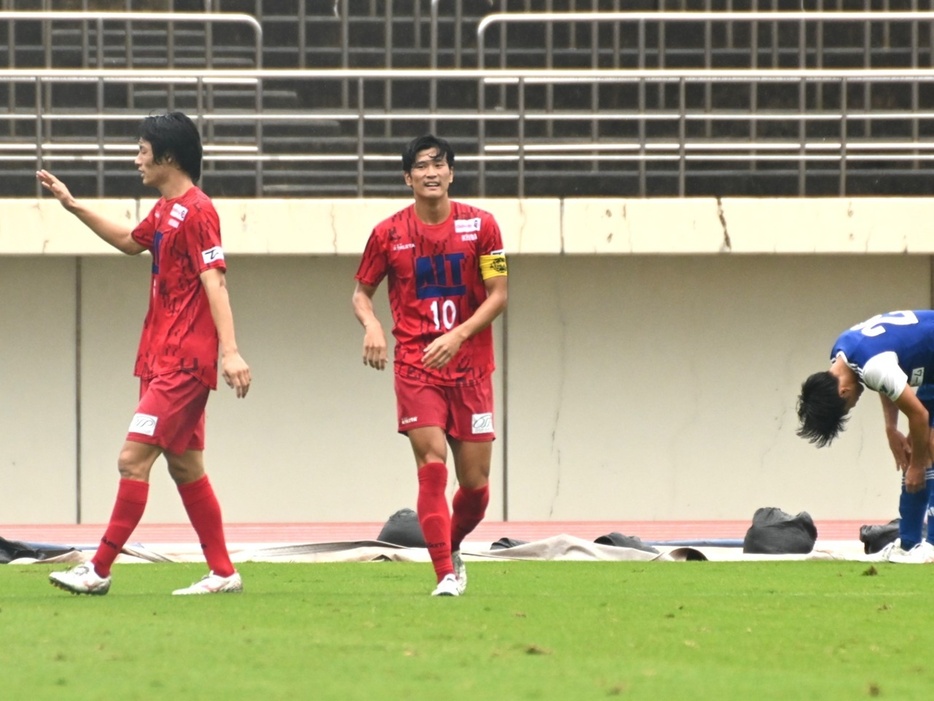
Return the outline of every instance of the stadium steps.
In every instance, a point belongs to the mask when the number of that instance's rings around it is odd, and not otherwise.
[[[214,0],[214,11],[261,13],[265,41],[263,60],[266,67],[295,68],[299,31],[295,19],[299,2],[307,9],[305,65],[313,68],[384,66],[390,36],[393,67],[428,67],[430,60],[430,4],[422,0],[417,13],[412,0],[350,0],[350,46],[341,48],[341,25],[330,0]],[[631,41],[623,41],[618,52],[611,45],[612,33],[599,30],[600,46],[591,48],[590,24],[582,23],[572,32],[557,30],[550,60],[543,50],[542,31],[510,33],[507,66],[589,68],[595,59],[601,67],[635,67],[640,62]],[[866,51],[861,27],[824,37],[821,57],[810,42],[805,62],[811,67],[910,67],[913,53],[905,36],[893,31],[890,43],[874,39]],[[299,120],[264,125],[263,148],[270,153],[354,153],[357,133],[351,122],[334,123]],[[636,180],[633,164],[570,176],[555,164],[528,163],[526,193],[630,192]],[[691,193],[719,187],[723,193],[770,192],[797,194],[796,168],[708,169],[692,164],[685,185]],[[337,191],[356,197],[356,164],[337,178],[335,170],[313,163],[270,166],[263,184],[264,192]],[[704,67],[708,55],[695,26],[666,26],[663,53],[656,33],[647,37],[646,66]],[[346,91],[336,84],[305,87],[276,84],[263,99],[265,108],[328,111],[354,108],[343,102]],[[763,68],[799,66],[798,34],[783,24],[777,32],[765,27],[759,32],[756,64]],[[712,68],[739,68],[751,65],[750,36],[738,24],[729,34],[714,30],[709,58]],[[367,148],[394,154],[408,138],[424,130],[427,119],[367,124]],[[227,36],[218,24],[213,30],[215,67],[242,67],[252,60],[251,40]],[[498,1],[465,0],[462,36],[465,68],[476,65],[475,28],[483,14],[504,9]],[[139,111],[166,106],[166,93],[142,87],[125,90],[109,87],[106,104]],[[206,175],[211,191],[247,192],[256,181],[248,168],[216,165]],[[175,66],[204,66],[204,30],[189,30],[175,29]],[[164,30],[134,36],[134,64],[152,68],[164,67]],[[901,192],[915,191],[929,172],[908,167],[880,167],[876,191],[892,189],[889,182],[901,182]],[[40,33],[17,30],[15,58],[36,67],[46,63]],[[218,143],[247,143],[256,130],[245,120],[212,124],[206,132]],[[397,85],[387,106],[377,93],[372,110],[408,108],[422,103],[426,90]],[[475,150],[476,125],[442,121],[439,128],[460,152]],[[487,194],[504,194],[516,189],[515,165],[488,165]],[[394,167],[372,174],[367,167],[366,193],[400,194],[398,169]],[[441,2],[438,65],[453,64],[453,17]],[[527,124],[527,135],[537,138],[584,138],[586,126]],[[677,191],[677,173],[660,164],[649,169],[649,196]],[[813,167],[807,175],[818,193],[837,194],[839,172],[833,167]],[[229,95],[215,93],[214,110],[251,108],[256,104],[249,89],[233,89]],[[96,92],[56,88],[51,93],[56,106],[96,105]],[[73,63],[82,59],[80,38],[73,33],[56,40],[57,61]],[[797,103],[797,96],[761,87],[754,96],[759,109]],[[0,106],[10,102],[32,110],[35,95],[24,85],[12,90],[0,87]],[[876,86],[865,98],[872,103],[883,101],[891,109],[910,109],[911,103],[903,92],[883,95]],[[739,110],[752,104],[749,91],[733,87],[718,92],[717,100]],[[476,105],[476,89],[444,95],[447,108],[469,110]],[[807,110],[837,107],[834,94],[809,90]],[[53,125],[53,133],[62,138],[84,138],[88,125]],[[497,66],[499,46],[496,29],[487,32],[486,66]],[[624,104],[629,93],[600,87],[600,104]],[[123,43],[106,51],[108,67],[127,65]],[[580,0],[548,0],[550,11],[581,11]],[[632,138],[625,126],[600,125],[599,137]],[[658,10],[655,0],[627,0],[625,10]],[[126,188],[122,175],[109,176],[124,166],[108,164],[107,187]],[[196,103],[193,94],[175,91],[175,107],[192,109]],[[458,166],[458,190],[467,193],[471,166]],[[871,176],[850,169],[848,178],[868,192]],[[175,1],[177,11],[200,11],[203,0]],[[608,11],[621,8],[617,0],[601,0],[584,8]],[[770,6],[778,10],[800,10],[797,0],[778,0]],[[762,125],[762,135],[783,136],[783,125]],[[490,124],[488,137],[508,139],[505,128]],[[686,1],[665,3],[666,10],[695,9]],[[509,7],[518,11],[540,9],[529,0]],[[20,138],[32,127],[19,122],[10,138]],[[751,0],[734,0],[731,9],[752,10]],[[391,35],[386,33],[387,2],[394,13]],[[931,64],[930,47],[921,46],[921,65]],[[591,91],[583,90],[577,99],[589,106]],[[86,166],[84,176],[94,182],[97,170]],[[666,97],[660,89],[650,96],[658,102]],[[713,124],[713,137],[729,138]],[[202,51],[187,46],[201,37]],[[0,56],[9,56],[8,47],[0,46]],[[695,108],[703,97],[691,95]],[[351,104],[355,98],[355,84],[349,92]],[[117,128],[107,138],[119,139]],[[105,30],[106,43],[115,39]],[[0,45],[8,38],[0,31]]]

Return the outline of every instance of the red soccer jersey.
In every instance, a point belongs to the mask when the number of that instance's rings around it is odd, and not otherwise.
[[[220,235],[219,218],[209,198],[198,187],[193,187],[180,197],[170,200],[160,199],[148,215],[132,232],[134,240],[149,249],[152,256],[152,271],[150,301],[141,336],[134,374],[145,379],[168,372],[183,371],[190,373],[212,390],[217,387],[218,336],[206,294],[200,280],[200,274],[210,268],[226,269]]]
[[[380,223],[372,231],[355,278],[363,284],[376,286],[388,275],[388,295],[394,323],[392,333],[395,338],[394,367],[397,374],[443,385],[466,385],[474,383],[490,374],[494,369],[492,330],[488,327],[466,341],[452,360],[442,369],[428,369],[423,366],[422,357],[425,347],[435,338],[447,332],[471,316],[486,298],[486,290],[480,270],[480,256],[503,250],[501,231],[493,216],[475,207],[452,201],[450,217],[442,224],[428,225],[417,219],[414,203]]]

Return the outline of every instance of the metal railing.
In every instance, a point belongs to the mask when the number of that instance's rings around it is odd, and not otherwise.
[[[16,25],[27,22],[40,23],[43,36],[42,47],[45,68],[55,68],[55,58],[63,47],[52,41],[52,29],[55,24],[70,24],[81,30],[81,44],[82,66],[86,68],[104,68],[106,42],[105,25],[122,24],[123,33],[118,33],[127,67],[133,67],[134,55],[134,38],[133,25],[141,23],[158,23],[166,26],[165,60],[167,69],[175,69],[175,35],[179,25],[192,25],[205,30],[205,36],[203,61],[206,68],[212,68],[214,63],[214,48],[211,38],[211,29],[218,24],[240,25],[250,30],[254,37],[252,56],[254,69],[262,68],[263,29],[259,21],[251,15],[238,13],[136,12],[54,11],[0,11],[0,22],[6,29],[7,66],[15,69],[17,50],[15,35]],[[97,39],[92,51],[91,40]]]
[[[904,67],[923,67],[919,56],[926,51],[929,65],[934,65],[934,46],[920,37],[919,27],[934,24],[934,11],[814,11],[777,11],[579,12],[558,12],[492,13],[482,18],[477,27],[477,68],[484,68],[486,63],[486,34],[491,27],[501,26],[500,45],[494,53],[499,56],[499,68],[509,67],[506,32],[510,25],[540,25],[546,28],[545,69],[554,67],[554,27],[584,24],[595,28],[608,24],[630,29],[630,35],[635,37],[635,45],[625,46],[619,33],[613,33],[610,47],[603,46],[597,31],[592,31],[583,54],[590,54],[591,67],[628,67],[617,62],[624,47],[639,61],[633,67],[648,68],[648,55],[658,55],[658,68],[665,68],[666,43],[664,30],[667,25],[700,25],[701,47],[693,52],[703,57],[703,64],[695,67],[713,68],[716,51],[713,30],[717,27],[728,31],[729,37],[720,41],[735,47],[735,28],[746,27],[748,46],[744,46],[750,62],[740,68],[761,68],[759,56],[762,40],[756,28],[767,27],[770,39],[766,47],[770,53],[775,53],[781,43],[784,52],[792,51],[797,66],[780,66],[777,57],[772,58],[771,67],[824,68],[825,37],[841,26],[863,25],[859,51],[868,69],[874,46],[873,30],[880,30],[881,36],[887,40],[893,26],[907,26],[910,39],[902,46],[911,54],[910,63]],[[599,66],[599,56],[603,48],[618,59],[612,66]],[[654,28],[655,47],[649,45],[648,27]],[[786,32],[779,38],[781,28],[791,28],[793,32]],[[672,48],[680,45],[675,41]]]
[[[210,70],[215,62],[213,29],[217,24],[245,28],[253,36],[252,46],[245,48],[255,69],[261,69],[263,58],[263,27],[256,18],[243,13],[110,11],[0,11],[0,27],[5,28],[5,38],[0,38],[5,44],[8,67],[15,70],[23,45],[16,41],[18,27],[28,23],[40,27],[43,64],[46,69],[56,69],[56,61],[68,54],[69,42],[55,39],[56,30],[76,33],[82,69],[105,69],[108,62],[116,61],[113,52],[117,48],[121,60],[128,69],[137,68],[144,50],[134,29],[144,25],[157,25],[164,28],[165,44],[157,49],[157,61],[169,70],[179,69],[178,35],[184,27],[193,28],[198,37],[203,31],[203,40],[196,43],[194,60]],[[171,81],[166,83],[143,76],[138,84],[126,84],[124,107],[138,110],[141,96],[161,95],[162,106],[171,110],[175,107],[177,84]],[[116,107],[113,96],[105,96],[103,82],[99,82],[94,109],[99,113]],[[214,110],[216,84],[210,81],[208,91],[197,94],[202,110]],[[55,111],[52,83],[46,83],[46,89],[35,93],[42,96],[41,110],[50,114]],[[16,86],[20,81],[12,80],[6,91],[7,113],[12,116],[16,112],[18,101]],[[261,113],[263,106],[263,89],[253,78],[250,82],[254,110]],[[103,186],[103,159],[98,168],[99,189]],[[105,136],[103,128],[97,131],[98,141],[103,144]],[[255,139],[262,140],[262,134],[257,130]],[[261,129],[261,123],[256,121],[256,129]],[[15,120],[11,132],[15,135]]]
[[[727,43],[733,44],[732,31],[736,26],[750,26],[747,50],[750,70],[759,66],[759,35],[755,28],[762,25],[771,28],[773,55],[780,27],[792,27],[795,31],[797,46],[788,46],[795,52],[797,68],[822,70],[824,62],[824,33],[834,26],[858,24],[862,26],[863,42],[861,49],[865,68],[871,64],[873,29],[881,26],[887,32],[894,25],[908,26],[910,39],[906,47],[910,54],[910,68],[923,67],[922,54],[926,54],[926,66],[934,66],[934,11],[867,11],[855,12],[833,11],[784,12],[778,11],[726,12],[657,12],[618,12],[494,13],[482,18],[477,27],[477,68],[486,68],[486,36],[489,29],[500,26],[498,57],[500,68],[508,68],[507,31],[510,25],[541,25],[547,28],[544,68],[551,69],[554,61],[553,28],[585,24],[592,28],[589,45],[591,68],[599,68],[602,48],[596,28],[603,23],[617,27],[631,26],[636,45],[628,47],[640,69],[645,69],[653,52],[649,44],[647,27],[655,27],[657,45],[654,50],[659,69],[664,71],[666,50],[664,28],[669,24],[690,24],[702,27],[702,47],[698,52],[703,58],[703,67],[711,70],[715,61],[713,27],[720,26],[730,29],[731,36]],[[621,41],[620,32],[615,32],[611,49],[613,68],[620,68]],[[709,80],[704,87],[703,106],[706,111],[714,111],[713,82]],[[914,110],[920,109],[921,100],[914,86],[904,107]],[[587,98],[595,111],[599,109],[598,83],[593,83]],[[552,109],[555,101],[554,88],[546,87],[543,99],[546,109]],[[481,112],[486,111],[487,91],[481,88],[478,92],[478,107]],[[871,89],[863,93],[863,112],[872,111]],[[754,111],[758,103],[757,86],[753,86],[748,102]],[[927,45],[923,43],[917,28],[925,23],[929,28]],[[845,188],[845,158],[841,167],[841,190]],[[638,95],[640,110],[647,109],[643,92]],[[485,122],[480,121],[479,140],[484,141]],[[679,190],[683,192],[684,170],[679,171]],[[918,122],[914,120],[913,141],[918,141]],[[485,163],[479,165],[481,183],[485,180]],[[774,54],[771,62],[774,69],[781,61]],[[802,114],[800,123],[802,131],[808,119]],[[645,142],[645,132],[639,131],[639,142]],[[683,158],[689,158],[687,149],[680,152]],[[803,187],[804,171],[798,174]],[[768,160],[768,156],[760,155],[758,161]],[[500,91],[499,104],[506,100]]]
[[[94,169],[99,196],[106,195],[105,179],[133,174],[110,164],[133,151],[132,128],[143,114],[102,103],[80,109],[48,103],[43,94],[50,86],[71,83],[91,84],[97,97],[123,86],[148,83],[187,89],[190,102],[180,105],[205,127],[205,177],[216,182],[225,178],[253,179],[253,195],[335,193],[361,196],[399,187],[399,151],[406,141],[434,124],[456,144],[459,181],[467,180],[475,195],[506,194],[522,197],[542,193],[544,182],[576,182],[585,188],[620,182],[619,191],[641,196],[659,195],[658,182],[666,182],[664,194],[686,196],[731,173],[745,180],[780,177],[795,183],[797,195],[808,194],[809,181],[817,177],[836,181],[831,194],[847,195],[856,178],[898,171],[904,177],[934,176],[934,69],[870,70],[539,70],[450,70],[442,78],[429,70],[190,70],[158,71],[89,69],[78,71],[46,70],[0,70],[0,84],[32,85],[34,104],[0,113],[0,160],[9,168]],[[317,89],[331,82],[354,85],[355,102],[350,109],[324,110],[207,107],[205,96],[212,86],[235,84],[261,93],[265,87],[309,85]],[[922,91],[927,109],[865,107],[857,94],[873,86]],[[448,103],[451,97],[488,88],[504,89],[506,101],[488,109],[468,109]],[[90,124],[89,138],[57,137],[59,127]],[[597,105],[578,105],[574,96],[595,88],[608,97]],[[391,83],[402,102],[389,107],[379,106],[385,84]],[[710,105],[702,98],[708,87],[730,98]],[[557,106],[545,107],[539,98],[546,87],[556,92]],[[746,97],[756,91],[757,105],[739,105],[737,95]],[[812,108],[817,89],[823,92],[823,108]],[[443,88],[433,97],[428,85],[438,78]],[[830,93],[838,96],[834,107],[827,106]]]

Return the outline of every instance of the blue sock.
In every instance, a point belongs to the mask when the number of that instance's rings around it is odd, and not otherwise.
[[[907,492],[903,482],[899,503],[900,520],[899,525],[899,536],[902,549],[908,550],[921,542],[923,525],[925,513],[928,509],[929,499],[929,490],[925,489],[914,493]]]
[[[920,493],[926,494],[927,498],[926,517],[927,515],[927,529],[926,538],[927,542],[934,544],[934,528],[931,527],[934,522],[934,465],[926,471],[926,488]]]
[[[925,489],[915,493],[908,493],[905,489],[903,476],[902,481],[902,487],[899,504],[900,521],[899,526],[899,536],[902,549],[908,550],[920,543],[923,537],[923,531],[925,514],[930,522],[934,519],[931,515],[934,509],[934,466],[926,470],[926,482]],[[934,533],[929,533],[928,538],[934,538]],[[934,539],[928,541],[934,543]]]

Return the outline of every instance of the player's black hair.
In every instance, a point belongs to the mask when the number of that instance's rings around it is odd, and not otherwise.
[[[453,170],[455,156],[454,151],[449,142],[444,139],[431,134],[427,134],[416,138],[411,141],[402,152],[402,167],[404,173],[410,173],[418,153],[426,149],[437,149],[440,156],[444,157],[449,167]]]
[[[802,385],[797,405],[797,413],[801,424],[796,434],[820,448],[830,444],[844,428],[847,419],[846,401],[839,393],[839,380],[827,370],[810,375]]]
[[[171,112],[164,115],[155,115],[147,117],[139,124],[138,139],[148,141],[152,147],[154,163],[162,163],[163,159],[169,156],[175,159],[181,169],[195,182],[200,181],[203,152],[200,135],[196,126],[188,116],[180,112]]]

